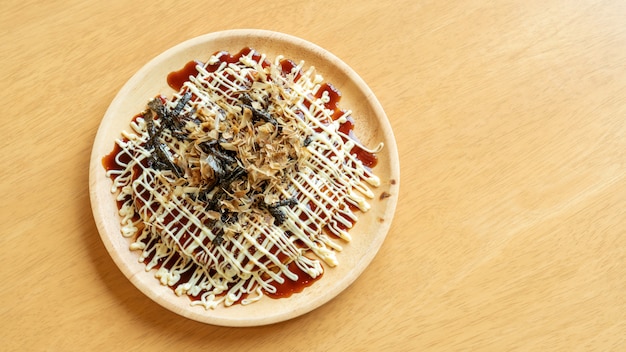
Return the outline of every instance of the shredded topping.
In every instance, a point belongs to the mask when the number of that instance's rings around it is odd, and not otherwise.
[[[123,235],[133,239],[130,249],[143,251],[139,260],[146,263],[146,270],[157,268],[156,275],[164,285],[173,286],[177,295],[190,295],[193,303],[209,308],[237,303],[247,304],[274,293],[285,280],[298,280],[298,271],[316,279],[324,273],[320,259],[331,267],[339,264],[335,253],[343,249],[337,240],[350,241],[348,231],[357,220],[355,210],[366,211],[370,208],[366,199],[374,196],[369,187],[379,185],[379,180],[360,159],[356,149],[374,155],[382,146],[370,151],[351,136],[341,130],[341,126],[351,119],[351,111],[339,111],[331,95],[336,91],[311,67],[305,71],[301,62],[298,66],[278,56],[272,63],[262,54],[249,49],[234,57],[224,51],[213,55],[206,64],[198,64],[197,71],[170,100],[160,95],[148,102],[146,110],[131,122],[132,130],[116,141],[115,162],[118,167],[109,168],[107,174],[113,181],[112,192],[117,194]]]

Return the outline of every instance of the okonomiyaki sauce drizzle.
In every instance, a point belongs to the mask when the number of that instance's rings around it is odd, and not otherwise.
[[[342,249],[339,241],[350,241],[349,230],[357,220],[356,212],[369,210],[368,200],[374,196],[370,188],[378,186],[380,181],[372,172],[381,143],[375,150],[366,149],[354,135],[354,121],[350,111],[338,109],[341,93],[333,85],[324,82],[314,69],[280,57],[271,63],[265,55],[245,47],[239,53],[217,52],[205,63],[192,61],[167,76],[167,83],[178,92],[170,100],[159,95],[148,103],[148,109],[131,119],[132,132],[123,132],[111,153],[103,158],[103,165],[112,181],[121,219],[122,234],[132,240],[130,249],[142,252],[139,259],[165,285],[172,287],[177,295],[188,295],[193,304],[215,309],[218,305],[248,304],[267,296],[274,298],[288,297],[319,280],[323,274],[322,260],[330,267],[338,265],[336,253]]]

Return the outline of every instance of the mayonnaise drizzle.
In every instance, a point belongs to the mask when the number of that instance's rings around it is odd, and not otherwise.
[[[185,177],[178,177],[168,170],[158,170],[148,166],[151,153],[147,144],[149,137],[146,121],[140,117],[131,124],[132,132],[122,132],[123,138],[116,141],[121,149],[115,160],[124,170],[110,170],[106,173],[113,179],[112,190],[122,204],[119,211],[122,235],[133,239],[129,249],[141,251],[140,262],[146,262],[146,272],[158,267],[154,276],[164,285],[173,286],[177,295],[188,295],[198,298],[191,303],[213,309],[221,304],[228,306],[237,302],[249,304],[276,290],[272,283],[298,279],[287,267],[292,262],[314,278],[324,273],[320,259],[331,267],[339,264],[336,254],[343,247],[324,231],[347,241],[351,240],[348,230],[357,219],[349,204],[365,212],[371,207],[366,200],[374,197],[371,187],[380,185],[380,180],[349,151],[355,146],[370,151],[339,131],[339,126],[352,113],[348,111],[341,117],[333,121],[332,112],[323,106],[330,100],[326,91],[318,100],[314,98],[323,81],[312,66],[305,71],[303,61],[286,75],[281,72],[281,55],[266,68],[261,64],[267,58],[253,59],[254,50],[235,63],[221,62],[219,53],[210,58],[206,65],[197,67],[198,75],[190,79],[168,104],[172,110],[184,92],[189,91],[195,96],[182,111],[202,123],[202,130],[189,121],[184,128],[195,131],[193,136],[208,141],[220,135],[236,134],[238,129],[271,130],[271,126],[254,127],[242,118],[242,109],[235,103],[239,94],[244,91],[251,97],[255,108],[270,101],[271,113],[295,140],[308,138],[308,143],[298,153],[297,165],[285,170],[283,175],[264,166],[240,161],[249,173],[272,180],[262,196],[273,201],[295,197],[297,204],[283,207],[285,219],[279,226],[260,210],[251,210],[251,203],[232,195],[234,211],[239,211],[238,223],[224,227],[223,242],[215,244],[216,235],[206,223],[209,215],[203,203],[196,199],[201,186],[191,181],[191,169],[200,167],[205,161],[199,159],[191,142],[178,139],[165,130],[161,139],[168,146],[167,153],[185,172]],[[226,146],[244,154],[241,143]],[[231,132],[233,115],[237,117],[240,125]],[[218,63],[220,68],[210,73],[207,67]],[[306,257],[307,252],[313,252],[317,258]],[[372,153],[383,148],[381,143]]]

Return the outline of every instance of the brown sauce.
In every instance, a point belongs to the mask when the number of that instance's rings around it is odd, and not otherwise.
[[[297,66],[295,62],[291,60],[287,59],[285,59],[280,61],[281,68],[283,75],[287,75],[291,73]],[[299,71],[295,73],[294,82],[297,82],[301,76],[301,71]]]
[[[334,111],[333,119],[340,117],[343,113],[338,107],[339,100],[341,99],[341,94],[339,90],[330,83],[323,83],[315,94],[315,98],[321,98],[326,91],[327,95],[328,93],[329,101],[324,103],[324,108]]]
[[[285,277],[284,283],[280,284],[276,282],[272,284],[276,289],[275,293],[264,292],[268,296],[275,299],[289,297],[294,294],[301,292],[321,278],[323,274],[313,278],[298,267],[296,263],[292,262],[288,266],[289,270],[299,276],[295,282]],[[167,78],[167,84],[176,91],[180,91],[189,78],[198,75],[197,65],[205,65],[200,61],[189,61],[182,69],[168,73]],[[330,100],[324,103],[326,108],[333,111],[332,119],[336,120],[347,113],[340,109],[338,105],[341,98],[341,92],[331,84],[323,83],[314,98],[321,98],[326,91]],[[131,156],[124,152],[116,143],[111,153],[107,154],[102,160],[102,164],[107,171],[114,170],[123,171],[125,167],[131,160]],[[206,70],[211,73],[218,69],[221,63],[235,63],[243,56],[248,54],[253,50],[248,47],[233,55],[227,52],[222,52],[217,63],[206,65]],[[365,167],[371,168],[377,165],[378,160],[376,155],[366,151],[356,145],[351,152],[358,159],[362,162]],[[354,133],[354,127],[355,123],[353,117],[348,117],[346,121],[340,125],[339,130],[351,139],[358,141]],[[292,72],[298,66],[293,61],[285,59],[280,62],[282,73],[286,75]],[[166,261],[162,260],[156,264],[156,269],[162,266],[171,269],[180,258],[180,254],[175,254]],[[181,284],[190,280],[196,268],[192,267],[182,273],[179,282],[170,287],[174,290]],[[154,248],[143,262],[147,265],[154,257],[155,251]],[[204,291],[195,296],[188,295],[191,300],[200,300]],[[261,54],[255,53],[252,59],[259,63],[262,58]],[[347,230],[349,226],[344,225],[338,221],[336,225],[339,229]],[[281,261],[288,257],[282,253],[275,253]],[[341,216],[353,226],[354,222],[342,213]],[[353,212],[357,209],[353,204],[345,203]],[[118,201],[119,209],[129,199]],[[302,76],[299,70],[294,77],[296,81]],[[317,230],[318,224],[308,224],[312,229]],[[184,243],[189,238],[189,233],[180,240]],[[271,64],[267,60],[262,63],[263,68]],[[240,303],[248,295],[243,295],[236,303]],[[326,234],[331,234],[327,226],[323,229]],[[169,218],[165,222],[172,222],[174,218]],[[112,174],[110,178],[115,179],[116,175]],[[305,102],[306,107],[310,106],[310,103]],[[141,115],[137,115],[132,119],[137,119]],[[137,169],[133,175],[137,178]],[[300,220],[307,221],[306,217]],[[396,182],[392,179],[392,184]]]
[[[323,274],[315,278],[313,278],[308,274],[302,270],[297,266],[295,262],[293,262],[288,265],[289,270],[298,276],[298,280],[294,281],[285,278],[284,282],[281,284],[275,282],[271,284],[276,288],[276,293],[265,292],[266,295],[270,297],[275,299],[282,298],[287,298],[296,293],[300,293],[307,287],[311,286],[315,282],[321,278]]]
[[[197,76],[198,72],[196,66],[203,63],[196,61],[190,61],[181,69],[176,71],[170,72],[167,76],[167,82],[169,86],[173,89],[177,91],[181,90],[185,82],[189,81],[189,77]]]
[[[121,147],[115,142],[113,149],[110,153],[103,157],[102,164],[106,171],[116,170],[121,171],[125,169],[124,165],[120,165],[117,160],[119,155],[120,161],[125,164],[131,161],[131,157],[127,154],[122,152]],[[111,177],[113,180],[118,176],[112,173]]]

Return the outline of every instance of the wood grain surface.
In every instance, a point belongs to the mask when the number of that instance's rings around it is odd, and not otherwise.
[[[626,21],[625,1],[301,1],[262,2],[242,0],[211,2],[183,1],[27,1],[3,0],[0,13],[0,81],[3,102],[0,133],[0,224],[0,277],[0,351],[132,350],[289,351],[621,351],[626,350]],[[350,65],[371,87],[386,111],[398,142],[402,180],[397,212],[387,239],[366,272],[340,296],[312,312],[288,322],[253,328],[229,328],[206,325],[180,317],[147,299],[120,273],[100,240],[89,205],[88,174],[90,151],[100,119],[118,90],[145,63],[173,45],[202,34],[232,28],[263,28],[297,36],[326,48]]]

